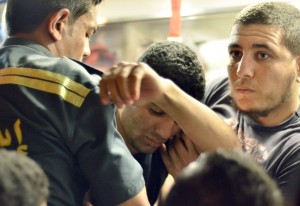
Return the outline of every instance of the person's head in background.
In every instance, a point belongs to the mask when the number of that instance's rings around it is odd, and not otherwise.
[[[256,121],[267,126],[276,125],[284,121],[292,115],[298,108],[299,103],[300,61],[300,10],[289,4],[281,2],[265,2],[247,7],[238,14],[234,22],[231,32],[229,45],[228,49],[230,57],[230,62],[228,66],[228,71],[231,88],[231,95],[235,103],[239,110],[247,114]]]
[[[165,203],[160,203],[164,206],[180,206],[184,205],[195,206],[282,206],[282,196],[274,181],[268,176],[262,168],[240,151],[218,150],[215,152],[210,152],[204,153],[195,161],[188,166],[183,171],[178,177],[174,185],[167,196]]]
[[[148,102],[139,102],[133,105],[129,105],[117,110],[117,120],[118,130],[124,138],[128,147],[133,154],[138,153],[152,153],[155,151],[165,142],[180,131],[180,129],[174,120],[167,115],[157,106]],[[203,70],[195,52],[182,43],[169,41],[165,41],[152,44],[141,56],[138,61],[146,63],[156,71],[160,75],[171,80],[184,91],[196,99],[201,101],[204,95],[205,85],[205,79]]]
[[[46,201],[48,197],[49,193],[49,187],[48,178],[39,165],[29,158],[14,151],[9,151],[4,149],[0,149],[0,205],[5,206],[45,206],[47,205]]]
[[[23,1],[21,0],[8,0],[6,10],[6,21],[7,33],[9,37],[21,37],[33,40],[48,48],[56,57],[65,56],[78,60],[82,60],[83,57],[90,54],[89,40],[91,36],[97,29],[97,22],[96,7],[102,0],[30,0]]]

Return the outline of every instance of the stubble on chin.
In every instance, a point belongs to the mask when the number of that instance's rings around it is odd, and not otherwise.
[[[233,98],[231,101],[231,103],[232,107],[237,111],[238,111],[243,114],[247,116],[253,120],[255,121],[262,117],[267,117],[273,109],[269,109],[253,110],[255,109],[249,110],[244,110],[239,107],[237,103]]]

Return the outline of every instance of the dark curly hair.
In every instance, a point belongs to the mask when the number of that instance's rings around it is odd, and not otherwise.
[[[214,152],[203,153],[195,162],[190,164],[178,177],[174,186],[169,193],[165,203],[163,206],[179,206],[183,205],[196,206],[210,205],[211,206],[232,206],[236,205],[249,206],[282,206],[282,195],[276,184],[263,169],[263,168],[247,156],[242,151],[234,150],[228,150],[220,149]]]
[[[47,177],[43,171],[38,164],[28,157],[20,154],[14,151],[9,151],[4,149],[0,149],[0,205],[5,206],[40,206],[42,202],[47,200],[49,193],[49,185]]]
[[[138,62],[142,62],[146,63],[156,71],[160,75],[171,80],[178,86],[188,94],[200,101],[202,101],[204,95],[205,87],[205,79],[204,72],[201,65],[195,52],[193,51],[187,46],[182,43],[171,41],[165,41],[151,44],[138,60]]]

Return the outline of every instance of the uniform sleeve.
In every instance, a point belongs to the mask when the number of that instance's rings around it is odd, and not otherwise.
[[[71,148],[78,160],[79,166],[86,177],[89,183],[92,195],[96,205],[116,205],[131,198],[141,191],[145,184],[143,179],[141,167],[133,157],[129,151],[122,138],[116,129],[115,113],[115,109],[114,105],[105,106],[100,103],[98,87],[95,87],[86,98],[76,118],[73,138],[70,142]]]

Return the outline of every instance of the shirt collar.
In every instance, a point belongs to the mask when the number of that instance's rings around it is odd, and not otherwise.
[[[1,45],[1,47],[5,47],[17,45],[18,46],[22,45],[28,47],[29,47],[45,55],[50,57],[54,57],[52,53],[45,47],[35,41],[27,39],[16,37],[9,37],[11,38],[7,38]]]

